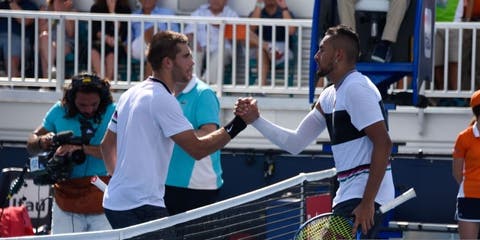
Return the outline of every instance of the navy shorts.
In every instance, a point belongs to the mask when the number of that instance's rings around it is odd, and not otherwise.
[[[465,221],[470,222],[480,222],[480,198],[458,198],[457,200],[456,219],[457,220]]]

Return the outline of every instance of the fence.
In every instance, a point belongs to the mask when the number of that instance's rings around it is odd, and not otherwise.
[[[304,96],[308,95],[309,81],[308,73],[310,50],[311,20],[307,19],[281,20],[241,18],[203,18],[184,16],[122,15],[59,12],[52,14],[47,12],[29,11],[16,11],[0,10],[0,17],[8,17],[9,24],[8,31],[11,32],[11,22],[20,17],[22,25],[29,18],[35,19],[31,41],[33,53],[29,58],[26,43],[21,44],[22,59],[20,69],[20,76],[12,76],[10,61],[2,61],[4,71],[0,76],[0,84],[5,86],[44,87],[56,88],[59,92],[64,83],[64,79],[83,70],[92,71],[91,53],[92,43],[92,21],[100,21],[104,32],[106,22],[127,22],[129,27],[128,40],[132,37],[131,26],[133,22],[140,22],[143,30],[147,22],[166,23],[170,27],[178,23],[183,33],[187,24],[207,24],[212,29],[214,25],[219,27],[218,44],[223,45],[230,40],[225,38],[231,30],[232,57],[225,68],[217,67],[217,78],[213,79],[207,75],[204,80],[216,90],[219,96],[225,95],[251,93],[294,95]],[[436,23],[436,31],[444,34],[445,44],[442,53],[454,50],[448,45],[457,38],[458,44],[457,52],[458,64],[454,68],[447,56],[443,61],[444,69],[432,69],[434,82],[425,84],[423,93],[426,97],[443,98],[469,98],[472,92],[479,88],[479,74],[477,70],[477,34],[480,24],[472,22],[463,23]],[[272,80],[266,85],[262,86],[259,80],[261,74],[254,65],[251,55],[264,55],[249,43],[254,37],[247,31],[245,40],[237,39],[239,29],[246,26],[271,27],[296,27],[295,38],[287,38],[287,45],[293,45],[293,59],[280,67],[272,66],[268,74]],[[39,19],[46,19],[58,28],[56,40],[58,46],[62,46],[66,38],[62,34],[66,21],[75,21],[74,51],[66,55],[63,48],[57,48],[55,53],[51,53],[48,58],[48,73],[45,78],[41,76],[39,50],[38,25]],[[145,77],[145,58],[135,59],[131,55],[132,45],[129,40],[125,45],[127,54],[125,58],[115,58],[112,85],[114,89],[123,90]],[[409,91],[411,79],[407,76],[390,87],[391,92]],[[224,65],[221,57],[215,66],[206,66],[205,73],[210,68]],[[23,40],[29,34],[26,27],[22,27],[21,36]],[[53,65],[52,54],[56,55],[56,72],[51,71]],[[197,45],[192,45],[193,55],[197,54]],[[103,75],[105,70],[102,65],[99,75]],[[10,59],[10,49],[4,59]],[[7,44],[12,47],[11,36]],[[100,60],[104,62],[106,56],[102,55]],[[116,45],[121,44],[116,36]],[[264,43],[260,34],[260,45]],[[104,53],[105,43],[100,51]],[[285,58],[290,57],[287,50]]]
[[[38,34],[33,34],[32,38],[34,53],[30,62],[24,50],[27,43],[22,43],[22,62],[19,76],[11,76],[9,61],[3,61],[6,77],[0,78],[3,85],[15,85],[59,87],[63,85],[63,79],[83,70],[92,71],[91,53],[92,43],[92,21],[100,21],[104,34],[106,22],[127,22],[129,27],[128,39],[132,38],[131,26],[133,22],[140,22],[143,30],[147,22],[166,23],[170,28],[175,24],[180,25],[180,32],[184,32],[186,26],[191,23],[197,25],[208,24],[210,30],[214,25],[219,26],[218,44],[223,46],[227,40],[232,46],[232,58],[226,68],[218,68],[218,79],[212,79],[208,75],[203,79],[212,86],[221,95],[227,92],[241,92],[248,88],[251,92],[261,91],[257,88],[267,88],[271,91],[281,93],[287,88],[298,93],[305,92],[308,85],[307,71],[308,61],[308,51],[311,20],[279,20],[274,22],[265,19],[231,18],[202,18],[186,16],[121,15],[82,13],[60,13],[53,15],[45,12],[25,11],[0,11],[0,17],[8,17],[10,23],[20,16],[21,19],[34,18],[34,32],[38,32],[38,19],[48,19],[49,23],[56,23],[57,30],[57,46],[63,46],[66,37],[62,34],[66,21],[74,21],[75,25],[74,51],[66,55],[62,47],[56,49],[57,62],[55,75],[51,71],[53,65],[52,56],[48,56],[49,72],[41,78],[39,64],[40,57],[38,53],[39,42]],[[252,66],[251,55],[260,55],[265,54],[249,43],[254,39],[253,32],[246,32],[246,40],[236,40],[238,26],[248,27],[255,25],[261,28],[268,26],[275,28],[280,27],[296,27],[296,33],[295,42],[290,43],[288,36],[286,44],[294,45],[294,56],[289,56],[290,52],[286,51],[286,58],[292,57],[292,64],[286,64],[281,68],[276,68],[274,63],[270,72],[272,81],[268,86],[260,86],[260,81],[252,76],[261,74]],[[125,45],[127,54],[124,59],[115,58],[112,86],[117,89],[126,89],[134,82],[145,78],[145,58],[136,59],[132,57],[132,44],[129,40]],[[225,38],[226,34],[226,27],[234,32],[231,42]],[[219,63],[214,66],[207,66],[205,71],[207,74],[210,67],[223,66],[223,59],[219,58]],[[192,50],[195,58],[197,53],[197,47],[194,43]],[[22,27],[22,37],[28,35],[25,27]],[[115,41],[116,49],[120,43],[117,35]],[[105,70],[102,65],[99,75],[103,75]],[[104,53],[105,44],[102,44],[101,53]],[[101,55],[101,62],[105,61],[105,56]],[[264,43],[260,36],[259,46]],[[214,48],[207,43],[206,49]],[[194,41],[198,40],[194,34]],[[223,47],[218,49],[223,52]],[[50,36],[49,41],[53,41]]]

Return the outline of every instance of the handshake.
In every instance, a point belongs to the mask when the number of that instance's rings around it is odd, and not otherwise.
[[[240,117],[246,124],[250,124],[259,118],[260,113],[259,112],[257,105],[257,100],[251,97],[247,97],[243,98],[239,98],[235,104],[234,109],[234,115]]]
[[[234,109],[234,114],[235,116],[232,121],[227,124],[223,127],[230,137],[231,140],[240,132],[248,126],[246,125],[252,123],[259,118],[259,112],[256,104],[256,100],[250,97],[246,98],[239,98],[235,104]]]

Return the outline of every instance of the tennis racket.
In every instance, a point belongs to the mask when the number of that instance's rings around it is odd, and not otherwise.
[[[350,239],[360,239],[361,233],[360,229],[355,236],[352,236],[353,223],[353,218],[346,218],[342,216],[335,215],[332,213],[326,213],[314,217],[302,224],[295,235],[294,240],[316,240],[320,239],[325,240]],[[415,189],[411,188],[391,201],[383,205],[376,211],[375,215],[381,215],[396,207],[412,198],[416,197]]]

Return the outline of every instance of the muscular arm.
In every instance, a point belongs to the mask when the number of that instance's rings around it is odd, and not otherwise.
[[[354,227],[355,231],[359,224],[360,224],[364,233],[365,233],[374,225],[374,205],[375,199],[385,174],[385,171],[389,163],[389,159],[391,151],[392,143],[387,131],[387,129],[384,121],[379,121],[365,128],[364,131],[373,144],[372,158],[370,166],[369,175],[363,196],[361,203],[357,206],[353,212],[356,217]]]
[[[116,133],[112,132],[111,130],[107,130],[107,131],[104,137],[100,146],[101,153],[102,155],[102,159],[104,160],[106,168],[110,176],[111,175],[112,175],[114,171],[117,159],[117,146]]]
[[[195,132],[198,137],[202,137],[207,135],[217,130],[217,128],[218,128],[216,124],[203,124],[199,129],[195,130]]]
[[[173,141],[177,144],[190,155],[195,159],[199,160],[222,148],[231,140],[230,135],[226,132],[224,128],[221,128],[207,135],[198,138],[194,130],[190,130],[182,132],[172,136]]]

